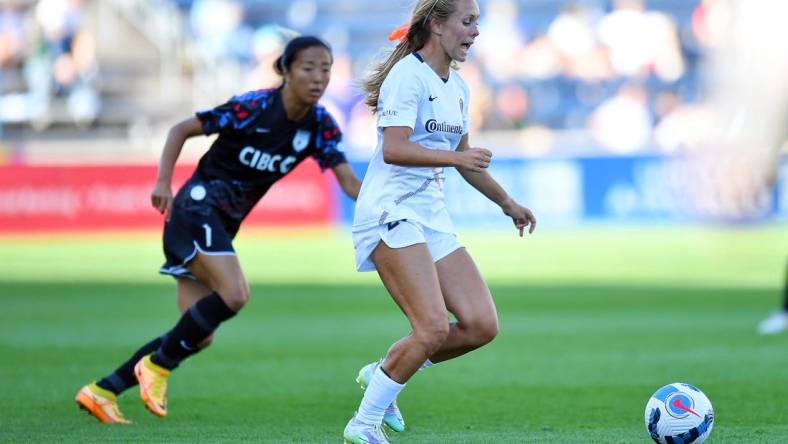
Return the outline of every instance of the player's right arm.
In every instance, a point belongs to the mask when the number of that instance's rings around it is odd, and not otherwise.
[[[180,154],[186,139],[203,134],[202,122],[196,117],[190,117],[173,126],[169,131],[162,153],[159,163],[158,172],[156,182],[151,194],[151,203],[160,213],[164,214],[168,220],[173,199],[172,187],[171,185],[173,172],[176,161]]]
[[[478,172],[484,170],[489,165],[492,155],[490,151],[483,149],[469,149],[464,152],[429,149],[409,139],[413,133],[420,107],[430,93],[429,89],[419,77],[405,64],[398,63],[391,70],[381,86],[377,112],[377,126],[383,129],[382,156],[385,163],[403,166],[426,167],[456,167]]]
[[[488,167],[493,154],[487,149],[479,148],[470,148],[464,151],[453,151],[428,149],[415,142],[409,141],[413,130],[409,127],[401,126],[384,127],[383,134],[383,159],[385,163],[406,166],[441,167],[455,167],[476,172],[480,172]]]

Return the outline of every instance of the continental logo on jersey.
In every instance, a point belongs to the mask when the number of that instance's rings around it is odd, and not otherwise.
[[[240,151],[239,158],[241,163],[249,167],[262,171],[285,174],[292,168],[297,159],[293,156],[284,157],[279,155],[271,155],[256,149],[248,145]]]
[[[439,122],[435,119],[429,119],[425,124],[425,130],[429,133],[440,132],[444,132],[458,134],[463,134],[463,129],[462,125],[453,125],[446,122]]]

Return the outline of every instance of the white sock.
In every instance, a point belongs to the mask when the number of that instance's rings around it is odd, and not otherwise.
[[[396,398],[400,392],[405,386],[405,384],[400,384],[392,380],[384,373],[380,367],[377,367],[365,392],[357,413],[356,419],[364,424],[375,425],[381,424],[385,411],[388,407]]]
[[[420,367],[417,371],[420,371],[425,369],[436,364],[431,361],[432,360],[427,359]],[[376,363],[376,367],[375,368],[379,367],[384,361],[386,357],[382,358]]]

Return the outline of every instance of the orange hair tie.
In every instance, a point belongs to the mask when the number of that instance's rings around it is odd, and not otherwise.
[[[388,34],[388,41],[402,41],[407,35],[408,31],[410,27],[410,23],[406,23],[396,28]]]

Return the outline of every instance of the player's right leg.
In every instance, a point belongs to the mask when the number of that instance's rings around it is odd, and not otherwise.
[[[343,431],[344,444],[389,444],[388,439],[380,423],[374,424],[370,424],[358,418],[358,413],[355,413]]]
[[[118,407],[116,395],[112,392],[99,387],[95,382],[82,387],[77,394],[75,399],[78,406],[103,423],[110,424],[130,424],[131,422],[124,417]]]
[[[117,396],[138,384],[134,371],[134,367],[139,361],[159,348],[167,334],[165,334],[140,347],[129,359],[112,372],[97,382],[86,385],[77,393],[76,400],[78,406],[104,423],[128,423],[121,412],[117,404]],[[179,309],[181,313],[185,312],[189,307],[204,297],[210,294],[210,289],[194,280],[178,277],[177,296]],[[193,353],[197,353],[209,345],[212,337],[207,337]],[[109,408],[110,413],[102,413]]]
[[[402,414],[397,404],[396,398],[394,399],[384,412],[383,423],[385,425],[395,432],[400,433],[405,430],[405,422]],[[362,390],[366,390],[366,389],[370,382],[374,373],[382,362],[382,360],[366,364],[361,368],[355,381],[361,386]]]
[[[141,358],[157,349],[162,343],[165,334],[140,347],[131,357],[112,372],[98,381],[83,386],[76,395],[76,401],[79,407],[86,411],[104,423],[118,423],[123,424],[128,423],[121,412],[117,404],[117,396],[133,386],[137,385],[137,381],[134,375],[134,366]]]
[[[358,411],[347,425],[344,434],[346,441],[356,443],[374,442],[364,440],[366,436],[379,437],[374,434],[380,427],[385,411],[404,387],[405,383],[440,346],[445,340],[449,330],[447,310],[442,297],[436,271],[429,250],[424,242],[393,248],[381,241],[374,251],[372,257],[382,281],[392,297],[409,319],[412,327],[412,333],[391,346],[383,363],[373,372]],[[410,224],[401,223],[406,230]]]

